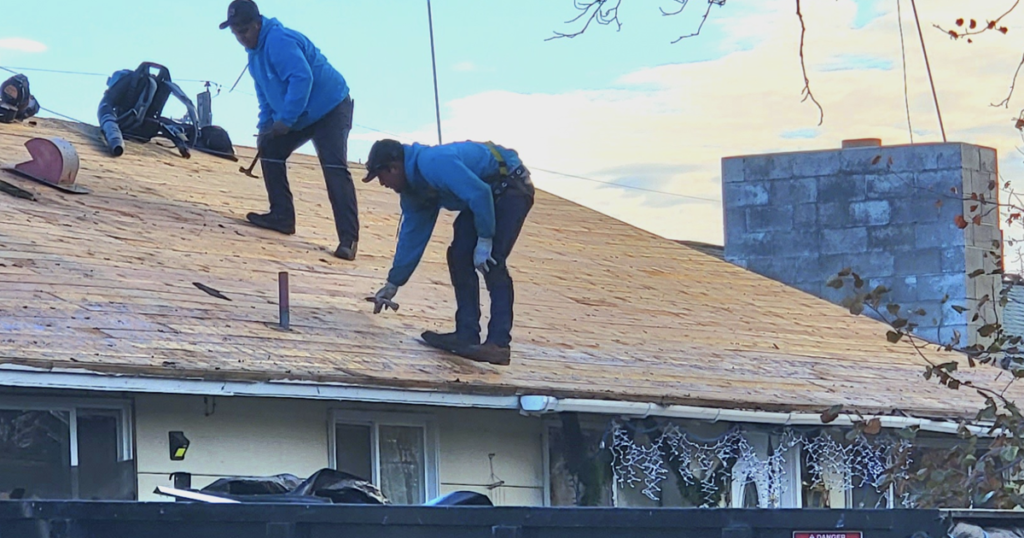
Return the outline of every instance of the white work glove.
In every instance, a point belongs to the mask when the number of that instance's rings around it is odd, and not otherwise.
[[[378,314],[386,307],[396,311],[399,306],[392,301],[398,291],[399,287],[389,282],[377,292],[374,297],[374,314]]]
[[[497,263],[492,256],[493,240],[490,238],[479,238],[474,252],[473,261],[475,268],[485,274],[490,271],[490,265],[496,265]]]

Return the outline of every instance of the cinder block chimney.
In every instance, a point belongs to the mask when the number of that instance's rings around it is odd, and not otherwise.
[[[988,294],[997,305],[1001,279],[992,275],[970,277],[978,268],[988,272],[1002,265],[1002,236],[998,209],[979,200],[998,201],[997,153],[994,149],[959,143],[882,146],[878,139],[844,140],[843,149],[724,158],[722,169],[727,261],[839,304],[850,289],[834,290],[825,283],[840,270],[850,267],[868,281],[869,286],[883,285],[892,290],[889,299],[909,312],[923,308],[927,314],[910,318],[920,326],[915,332],[926,340],[946,344],[959,332],[962,346],[976,342],[977,327],[994,317],[991,304],[985,306],[978,320],[974,320],[979,300]],[[953,305],[967,307],[961,314]]]

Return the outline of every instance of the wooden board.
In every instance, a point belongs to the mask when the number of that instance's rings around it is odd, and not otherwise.
[[[924,361],[911,346],[886,344],[884,326],[695,250],[650,234],[541,191],[510,263],[518,296],[512,365],[499,368],[452,359],[417,342],[422,330],[450,330],[455,307],[444,256],[454,216],[445,212],[416,276],[398,295],[401,311],[374,315],[364,299],[382,285],[389,269],[399,217],[398,198],[388,190],[358,181],[366,172],[353,164],[362,224],[358,260],[346,263],[329,255],[337,242],[321,171],[314,156],[295,156],[288,167],[298,213],[297,235],[284,236],[243,224],[244,214],[268,207],[263,183],[237,172],[238,164],[199,153],[189,161],[156,144],[128,143],[126,155],[115,160],[79,129],[54,120],[39,120],[38,126],[0,125],[0,164],[23,161],[25,139],[57,135],[74,142],[82,160],[78,183],[93,192],[88,197],[36,189],[36,202],[0,195],[0,362],[44,368],[76,368],[104,374],[249,380],[286,379],[487,394],[532,394],[776,410],[820,411],[837,403],[862,412],[895,412],[941,417],[970,416],[982,403],[971,391],[951,392],[923,379]],[[292,285],[292,332],[277,332],[277,272],[289,271]],[[999,372],[986,368],[963,374],[978,383],[991,384]],[[193,287],[195,281],[222,291],[231,301],[214,298]],[[251,148],[237,149],[243,162],[253,157]]]

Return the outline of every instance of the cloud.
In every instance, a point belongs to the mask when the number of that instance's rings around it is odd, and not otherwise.
[[[0,38],[0,50],[4,50],[28,53],[41,53],[47,51],[47,46],[40,42],[28,39],[15,37],[9,37],[7,38]]]
[[[477,66],[473,62],[469,61],[465,61],[457,63],[452,66],[452,70],[458,72],[472,72],[477,71]]]
[[[756,30],[759,44],[752,49],[734,51],[715,61],[656,66],[622,74],[611,89],[592,89],[558,93],[521,94],[502,91],[485,92],[446,103],[445,139],[490,140],[516,148],[533,169],[538,187],[664,236],[722,244],[723,237],[721,204],[614,187],[558,175],[536,172],[537,168],[699,198],[721,199],[721,158],[733,155],[840,148],[843,139],[874,137],[889,145],[909,143],[897,12],[864,9],[864,0],[837,0],[833,2],[805,2],[806,54],[812,90],[825,109],[824,125],[817,127],[818,112],[810,102],[801,102],[802,77],[798,53],[800,26],[789,5],[763,3],[756,12],[715,10],[728,42]],[[1024,167],[1014,145],[1021,140],[1006,110],[988,106],[1002,99],[1020,58],[1019,44],[994,33],[970,43],[952,41],[936,29],[924,32],[949,140],[996,147],[1001,155],[1001,172],[1008,179],[1024,175]],[[941,141],[929,83],[919,46],[907,36],[907,61],[910,109],[916,143]],[[921,24],[953,20],[962,14],[962,0],[932,0]],[[419,133],[407,133],[410,139],[433,140],[433,125],[425,125]],[[904,10],[904,30],[908,33],[914,22]],[[1024,93],[1009,106],[1014,110],[1020,108]],[[714,48],[722,43],[690,41]],[[493,110],[503,110],[501,121],[495,121]],[[614,46],[615,36],[601,37]]]

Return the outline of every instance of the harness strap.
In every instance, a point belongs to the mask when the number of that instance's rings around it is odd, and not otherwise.
[[[491,152],[495,158],[499,165],[499,170],[500,174],[503,178],[507,178],[509,175],[509,171],[508,166],[504,158],[493,142],[488,141],[485,144]]]

